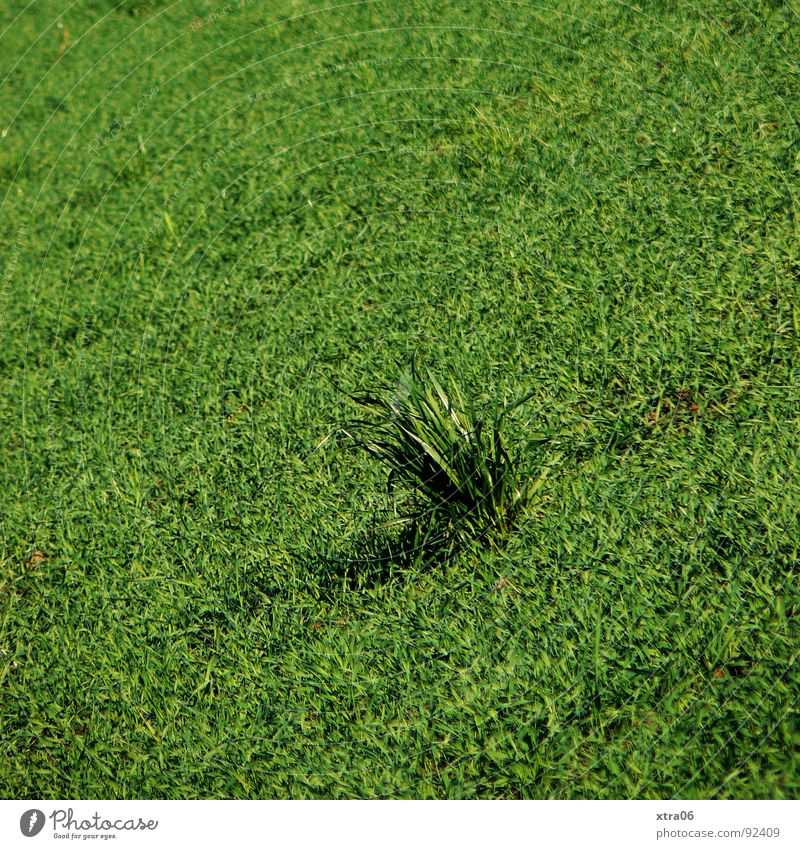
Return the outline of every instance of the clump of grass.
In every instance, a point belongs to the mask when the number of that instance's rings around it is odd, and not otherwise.
[[[445,388],[429,370],[420,373],[412,361],[409,371],[394,387],[383,387],[349,396],[374,415],[372,419],[355,421],[347,433],[387,468],[389,490],[401,485],[410,494],[416,509],[392,523],[413,523],[413,538],[425,541],[425,546],[445,546],[452,549],[468,541],[496,541],[514,528],[528,510],[543,477],[533,480],[524,472],[518,452],[512,456],[503,431],[507,415],[530,398],[530,394],[510,405],[480,408],[470,401],[452,378]]]

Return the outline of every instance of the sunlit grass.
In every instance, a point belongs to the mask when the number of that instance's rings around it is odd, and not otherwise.
[[[740,797],[800,795],[798,542],[800,538],[800,245],[797,235],[800,28],[791,2],[491,3],[370,2],[352,3],[98,0],[70,5],[54,27],[54,4],[9,0],[0,5],[0,386],[0,795],[13,798],[282,797]],[[395,367],[414,353],[434,372],[395,382]],[[369,390],[361,410],[326,381]]]

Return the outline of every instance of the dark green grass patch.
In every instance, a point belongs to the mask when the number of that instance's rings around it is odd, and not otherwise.
[[[467,398],[452,375],[444,386],[428,369],[419,370],[414,357],[393,385],[379,385],[347,396],[367,411],[368,418],[353,419],[344,432],[381,464],[387,473],[387,491],[400,490],[398,502],[405,505],[379,527],[400,527],[400,553],[406,553],[416,565],[453,556],[465,543],[473,542],[499,545],[531,509],[535,493],[543,482],[548,467],[539,458],[540,474],[536,479],[531,468],[524,468],[520,450],[509,447],[504,431],[506,417],[527,400],[527,396],[508,405],[479,408]]]
[[[800,790],[798,518],[800,129],[797,8],[793,3],[558,3],[550,8],[515,3],[362,3],[325,11],[309,4],[78,3],[54,23],[54,10],[14,3],[0,11],[0,439],[0,795],[36,797],[796,797]],[[416,352],[438,373],[458,373],[466,396],[484,410],[531,396],[506,422],[507,438],[533,470],[543,443],[562,457],[500,547],[469,546],[439,567],[389,558],[388,569],[351,568],[384,553],[371,530],[392,506],[384,471],[340,432],[353,410],[333,386],[371,386]]]

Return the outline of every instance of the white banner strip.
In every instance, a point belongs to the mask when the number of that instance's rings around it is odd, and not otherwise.
[[[758,847],[762,849],[795,849],[800,846],[800,802],[756,801],[687,801],[683,802],[617,801],[467,801],[445,802],[413,801],[43,801],[0,801],[0,847],[25,847],[86,844],[149,849],[195,847],[293,847],[368,849],[385,846],[436,847],[515,849],[519,847],[612,847],[616,849],[651,847]]]

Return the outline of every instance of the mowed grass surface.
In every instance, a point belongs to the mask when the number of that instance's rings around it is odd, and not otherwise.
[[[1,332],[0,793],[7,797],[792,797],[800,791],[800,589],[798,585],[800,289],[800,27],[794,2],[388,2],[162,3],[151,0],[27,4],[13,0],[0,11]],[[476,399],[503,404],[536,390],[507,428],[532,471],[560,451],[535,511],[498,551],[465,551],[453,564],[420,570],[368,565],[383,541],[370,530],[390,506],[384,472],[339,431],[358,412],[330,383],[354,390],[392,381],[413,352],[436,372],[454,371]]]

